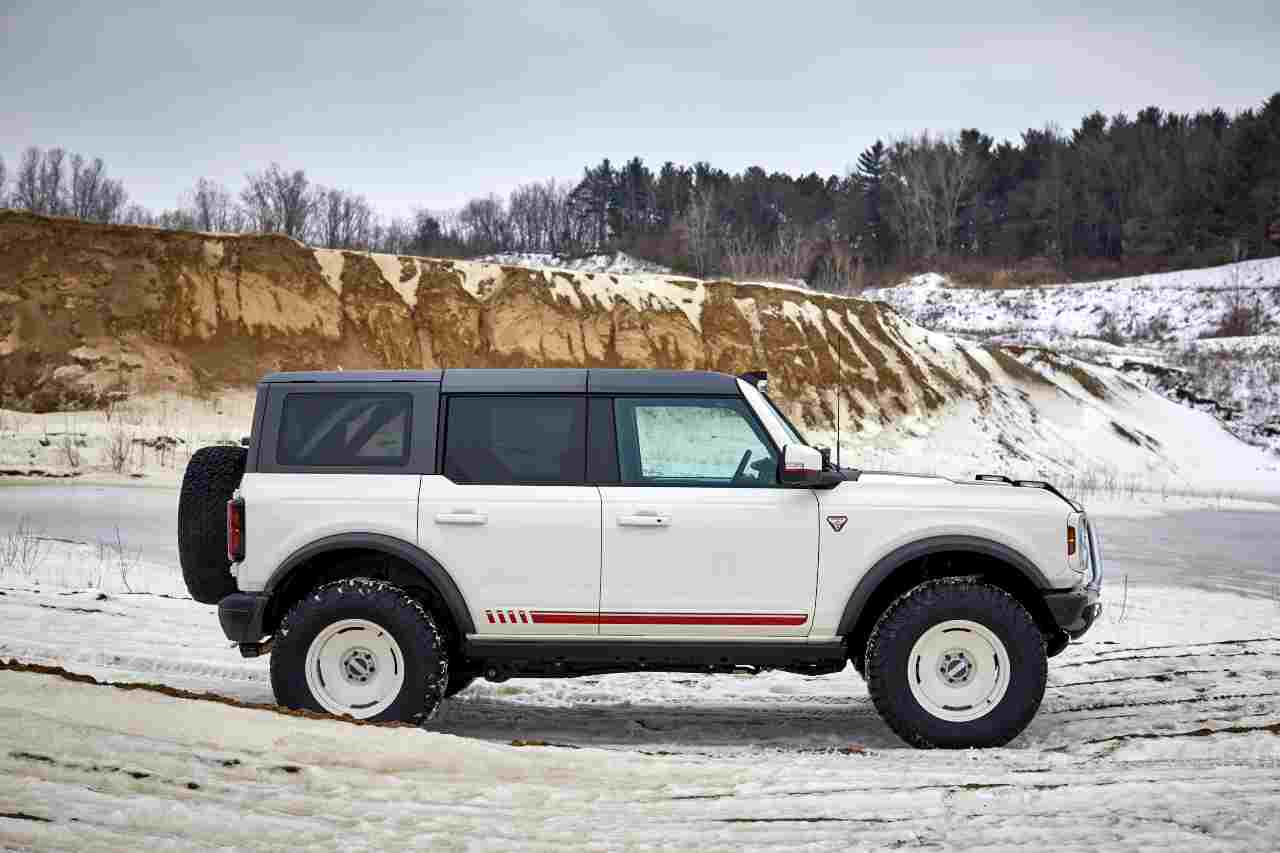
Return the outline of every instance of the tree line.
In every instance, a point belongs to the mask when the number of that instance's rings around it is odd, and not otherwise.
[[[879,141],[860,153],[843,175],[791,175],[754,166],[732,174],[707,162],[651,168],[639,157],[587,166],[577,183],[549,180],[521,185],[504,198],[494,194],[470,200],[458,210],[385,218],[361,194],[312,182],[304,170],[272,165],[247,175],[238,192],[208,178],[199,178],[173,209],[154,213],[134,203],[101,162],[57,149],[24,151],[11,181],[0,158],[0,205],[92,220],[205,231],[277,233],[329,248],[468,257],[500,252],[547,252],[566,256],[618,249],[692,275],[801,280],[834,290],[884,282],[916,267],[958,271],[1041,270],[1051,275],[1086,276],[1131,269],[1152,270],[1218,263],[1280,253],[1280,92],[1259,106],[1231,116],[1219,109],[1184,115],[1150,107],[1133,116],[1092,113],[1068,133],[1052,126],[1026,130],[1017,141],[996,141],[975,128],[951,134],[922,133]]]

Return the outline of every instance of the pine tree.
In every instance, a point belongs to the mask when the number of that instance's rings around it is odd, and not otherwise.
[[[877,139],[875,143],[860,154],[855,175],[865,203],[865,226],[870,247],[876,264],[882,267],[889,259],[889,234],[883,217],[883,185],[887,159],[887,151],[882,141]]]

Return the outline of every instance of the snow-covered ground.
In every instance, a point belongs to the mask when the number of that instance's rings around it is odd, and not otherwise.
[[[1103,368],[1082,371],[1078,362],[1043,350],[1026,349],[1016,357],[1030,376],[1042,376],[1045,382],[1024,382],[1012,390],[993,383],[987,399],[955,401],[938,411],[898,417],[879,429],[864,422],[859,432],[842,431],[838,456],[844,465],[869,470],[901,470],[971,479],[977,473],[1003,474],[1019,478],[1051,480],[1071,494],[1085,498],[1112,495],[1128,497],[1140,493],[1280,497],[1280,459],[1229,434],[1212,414],[1194,410],[1138,386],[1122,371]],[[812,429],[805,433],[810,443],[836,447],[835,431]],[[946,338],[938,334],[916,345],[924,348]],[[940,358],[947,354],[940,346],[933,353]]]
[[[52,476],[104,482],[140,481],[177,486],[191,454],[201,447],[217,443],[234,444],[250,432],[255,396],[253,389],[227,390],[204,398],[171,392],[147,395],[119,402],[106,409],[44,413],[40,414],[0,409],[0,476]]]
[[[1256,583],[1248,595],[1186,585],[1159,549],[1188,550],[1177,537],[1193,536],[1206,554],[1198,568],[1222,579],[1247,570],[1236,551],[1197,531],[1199,523],[1273,553],[1274,513],[1201,511],[1167,516],[1168,507],[1112,502],[1095,506],[1109,555],[1104,614],[1089,636],[1050,662],[1050,689],[1032,726],[1004,750],[922,753],[904,748],[876,715],[862,682],[851,669],[836,676],[632,674],[565,680],[479,682],[446,704],[425,730],[360,726],[136,690],[76,683],[55,675],[0,670],[0,848],[91,850],[218,846],[297,850],[314,848],[605,849],[881,849],[894,846],[934,846],[946,849],[1267,849],[1280,831],[1280,595]],[[222,637],[213,608],[180,597],[176,566],[151,565],[137,575],[149,592],[128,594],[108,571],[97,590],[80,588],[96,555],[57,542],[30,577],[0,576],[0,659],[56,666],[108,680],[164,686],[266,705],[272,701],[266,660],[242,660]]]
[[[884,301],[925,327],[991,343],[1031,345],[1120,369],[1131,379],[1194,408],[1215,413],[1229,430],[1246,441],[1280,454],[1280,272],[1280,257],[1203,269],[1079,284],[1004,289],[956,287],[936,272],[917,276],[897,287],[866,290],[863,297]],[[1217,337],[1232,314],[1245,317],[1255,334],[1232,338]]]
[[[1030,343],[1049,343],[1069,337],[1102,338],[1109,328],[1128,338],[1171,337],[1184,342],[1214,334],[1233,305],[1258,306],[1268,324],[1280,324],[1280,257],[1215,267],[1088,283],[1007,289],[950,287],[946,278],[933,272],[918,276],[899,286],[866,290],[863,297],[884,301],[930,328],[947,331],[1009,335]]]

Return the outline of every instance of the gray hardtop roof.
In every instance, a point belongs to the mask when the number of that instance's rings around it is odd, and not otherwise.
[[[261,378],[260,383],[345,382],[440,382],[443,370],[372,370],[275,372],[267,374]]]
[[[442,391],[449,393],[556,393],[738,395],[737,377],[720,372],[650,369],[566,368],[481,369],[452,368],[440,370],[303,371],[270,373],[262,378],[261,383],[423,382],[442,383]]]

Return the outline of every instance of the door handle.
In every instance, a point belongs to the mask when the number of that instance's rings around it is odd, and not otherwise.
[[[455,511],[453,512],[443,512],[435,514],[435,521],[439,524],[468,525],[482,525],[487,524],[488,514],[469,511]]]
[[[666,527],[670,526],[672,516],[668,515],[638,513],[630,515],[620,515],[617,521],[620,526],[655,527]]]

